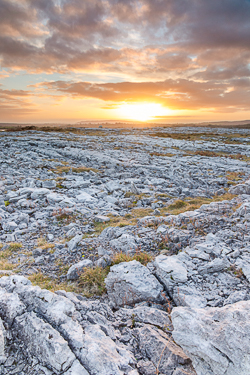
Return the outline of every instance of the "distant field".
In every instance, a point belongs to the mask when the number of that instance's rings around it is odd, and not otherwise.
[[[223,128],[232,128],[232,127],[244,129],[250,129],[250,120],[246,120],[242,121],[236,121],[228,122],[230,121],[213,122],[191,123],[165,124],[146,122],[85,122],[72,124],[54,123],[42,123],[38,124],[26,123],[0,123],[0,131],[15,131],[34,130],[38,129],[44,131],[72,131],[72,129],[101,128],[141,128],[139,129],[145,128],[178,127],[200,127]]]

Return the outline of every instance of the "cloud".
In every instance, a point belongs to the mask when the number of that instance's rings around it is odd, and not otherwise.
[[[0,0],[0,58],[2,67],[25,69],[32,71],[68,73],[72,70],[77,71],[92,71],[100,69],[110,72],[120,72],[121,76],[129,75],[135,78],[141,75],[154,78],[160,73],[164,73],[166,78],[172,78],[173,70],[181,77],[197,72],[197,78],[216,78],[230,77],[230,71],[234,71],[236,76],[248,75],[250,44],[250,0],[231,0],[227,2],[200,0],[157,0],[153,2],[148,0],[64,0],[60,1],[52,0]],[[226,56],[229,49],[232,56],[239,56],[236,66],[240,69],[234,69]],[[213,56],[213,61],[205,60],[208,55]],[[240,56],[245,57],[240,65]],[[226,74],[219,74],[224,69]]]
[[[77,98],[94,98],[109,102],[108,108],[112,108],[115,105],[125,102],[158,102],[165,106],[174,109],[185,109],[202,110],[207,109],[216,110],[223,107],[226,110],[235,111],[240,110],[249,110],[250,92],[245,89],[250,84],[250,80],[239,81],[237,80],[232,82],[230,87],[226,83],[208,82],[197,82],[184,79],[177,80],[168,80],[156,82],[147,82],[137,83],[133,82],[107,83],[102,84],[85,82],[67,82],[63,81],[47,82],[41,83],[40,86],[45,87],[53,91]]]
[[[6,73],[0,74],[0,78],[15,70],[26,70],[30,73],[54,73],[62,77],[58,81],[40,85],[40,91],[47,87],[58,95],[96,98],[105,102],[105,107],[110,108],[122,102],[145,101],[156,101],[172,108],[224,110],[232,111],[249,109],[250,45],[250,0],[230,0],[226,1],[208,0],[63,0],[0,0],[0,63]],[[1,91],[1,107],[25,108],[31,111],[36,110],[36,106],[32,106],[30,94],[24,95]],[[82,82],[65,82],[66,77],[79,75],[92,73],[98,83]],[[105,73],[112,83],[98,82]]]
[[[8,120],[12,119],[16,119],[17,117],[24,116],[38,112],[38,108],[29,100],[32,96],[31,92],[22,90],[8,90],[0,89],[0,105],[1,121],[8,119]]]

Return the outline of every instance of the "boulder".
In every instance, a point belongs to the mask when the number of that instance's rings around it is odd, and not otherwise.
[[[154,263],[156,268],[156,274],[159,279],[164,285],[171,296],[173,295],[173,289],[176,284],[181,284],[187,282],[187,269],[185,264],[176,256],[169,256],[161,255],[156,258]]]
[[[169,375],[176,374],[176,368],[186,366],[191,368],[191,361],[189,357],[185,354],[183,350],[174,343],[170,336],[158,329],[146,324],[143,328],[138,329],[138,338],[140,350],[141,350],[143,355],[148,358],[152,362],[155,367],[154,374],[167,374]],[[188,375],[195,374],[194,372],[189,372]]]
[[[98,215],[96,216],[95,216],[94,220],[96,221],[94,222],[101,223],[105,223],[110,221],[110,218],[106,216]]]
[[[181,346],[185,353],[191,358],[196,371],[198,375],[237,375],[248,375],[250,371],[250,301],[243,301],[219,308],[212,308],[198,309],[183,307],[174,308],[171,315],[174,328],[173,334],[173,338],[177,344]]]
[[[121,263],[110,268],[110,272],[105,280],[108,295],[111,302],[114,307],[129,305],[143,301],[158,302],[162,301],[163,298],[161,294],[163,287],[147,268],[137,261],[133,260],[134,261]]]
[[[111,240],[110,243],[110,247],[115,250],[123,252],[127,254],[128,253],[134,253],[137,247],[137,245],[135,241],[135,237],[129,234],[125,233],[119,237],[119,238]]]
[[[230,194],[237,194],[235,195],[244,194],[250,194],[250,185],[248,184],[238,184],[236,185],[231,187],[228,191]]]
[[[84,268],[88,267],[92,267],[93,266],[93,262],[90,260],[86,259],[86,260],[81,261],[75,264],[70,267],[67,273],[67,279],[70,280],[76,280],[78,279],[80,274],[84,269]]]
[[[80,234],[78,235],[77,235],[68,242],[68,247],[70,251],[73,251],[77,246],[80,242],[82,240],[83,236],[84,235]]]
[[[47,181],[42,181],[42,187],[44,188],[51,189],[56,188],[56,181],[54,180],[45,180]]]
[[[49,194],[50,194],[50,190],[46,188],[37,188],[36,190],[35,188],[31,194],[31,198],[35,200],[38,199],[40,199]]]

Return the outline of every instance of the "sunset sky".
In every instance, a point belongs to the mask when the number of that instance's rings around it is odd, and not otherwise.
[[[250,119],[250,0],[67,0],[0,0],[0,122],[75,122],[83,120],[124,120],[159,121],[163,123]]]

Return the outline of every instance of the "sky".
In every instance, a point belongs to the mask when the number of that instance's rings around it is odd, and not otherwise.
[[[0,122],[61,122],[68,123],[93,120],[131,120],[172,123],[250,119],[250,0],[29,0],[0,0]]]

